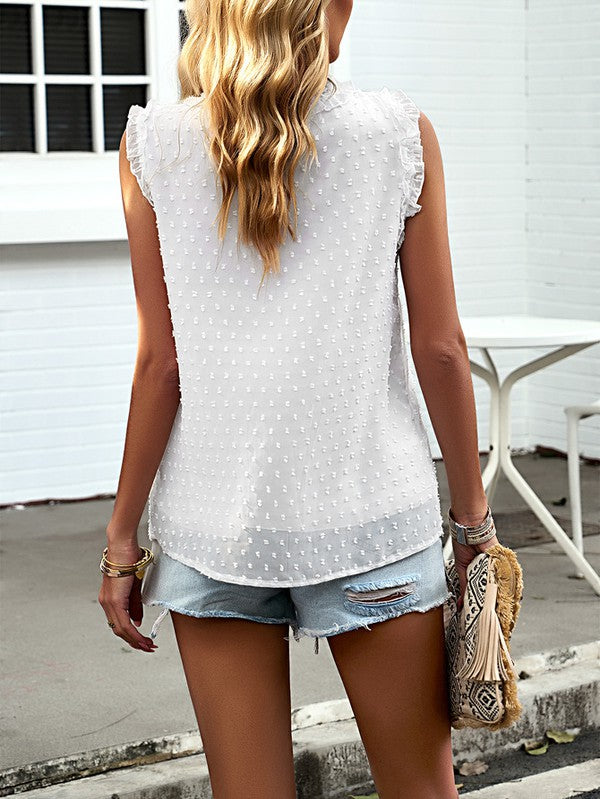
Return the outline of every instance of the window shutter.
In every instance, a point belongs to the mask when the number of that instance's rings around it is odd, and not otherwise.
[[[32,57],[30,16],[31,12],[31,6],[12,4],[8,5],[0,5],[0,73],[15,73],[32,74]]]
[[[185,15],[184,11],[180,9],[179,14],[179,21],[180,43],[180,48],[187,38],[189,34],[189,29]]]
[[[15,151],[34,152],[33,86],[28,84],[0,84],[0,151],[6,152]]]
[[[102,72],[107,75],[142,75],[146,72],[144,39],[145,21],[145,12],[141,10],[127,9],[103,8],[101,14]]]
[[[89,74],[90,70],[89,49],[89,16],[87,8],[79,7],[43,6],[44,49],[45,69],[46,74]]]
[[[47,123],[48,151],[88,151],[92,150],[90,87],[85,85],[47,85],[46,89],[47,97]]]
[[[105,150],[119,150],[120,140],[126,125],[128,109],[134,104],[145,106],[147,101],[147,93],[146,86],[134,85],[104,85],[103,91]]]

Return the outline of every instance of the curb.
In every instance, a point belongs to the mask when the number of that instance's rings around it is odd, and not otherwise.
[[[32,799],[205,799],[211,799],[208,770],[198,731],[183,733],[90,752],[7,770],[0,775],[0,797],[19,793]],[[521,718],[507,730],[464,729],[452,731],[454,762],[495,756],[521,747],[524,741],[542,736],[547,728],[579,728],[583,731],[600,729],[600,641],[518,658],[515,663],[519,678],[519,698],[523,707]],[[349,701],[341,699],[296,708],[292,714],[292,732],[299,799],[345,799],[349,794],[372,791],[370,770]]]

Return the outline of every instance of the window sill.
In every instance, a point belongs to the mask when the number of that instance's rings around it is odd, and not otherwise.
[[[86,241],[121,240],[127,238],[122,206],[118,169],[118,151],[100,154],[83,152],[39,154],[31,153],[5,153],[0,156],[0,244],[20,244]]]

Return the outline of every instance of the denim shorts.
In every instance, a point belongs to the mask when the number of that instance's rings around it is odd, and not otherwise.
[[[296,641],[305,636],[315,637],[315,655],[318,651],[319,638],[363,627],[369,629],[371,624],[414,611],[424,612],[445,602],[450,596],[446,581],[442,539],[441,534],[432,544],[401,559],[370,570],[306,586],[276,587],[235,584],[214,579],[164,553],[155,539],[151,541],[154,560],[146,570],[141,585],[143,605],[158,605],[163,607],[150,632],[150,638],[156,638],[160,623],[170,610],[195,617],[235,617],[258,622],[288,624]]]

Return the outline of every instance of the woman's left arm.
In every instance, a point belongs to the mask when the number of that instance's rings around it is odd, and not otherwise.
[[[143,194],[133,173],[126,155],[126,133],[120,143],[119,170],[124,212],[129,244],[138,319],[138,343],[122,464],[112,516],[106,529],[109,560],[116,562],[130,562],[132,552],[138,553],[137,530],[156,473],[168,441],[180,401],[178,366],[154,209]]]

